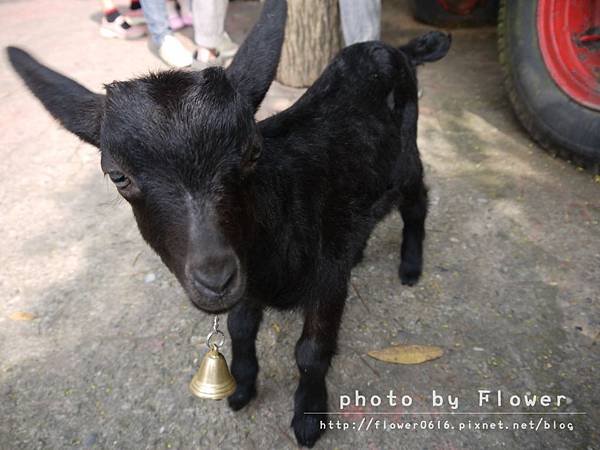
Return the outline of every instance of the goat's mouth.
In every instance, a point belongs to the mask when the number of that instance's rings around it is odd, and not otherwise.
[[[215,314],[223,313],[229,310],[237,304],[241,299],[245,291],[245,277],[240,274],[238,274],[226,291],[218,294],[210,293],[205,290],[199,289],[193,283],[187,282],[185,288],[188,298],[196,308],[204,312]]]

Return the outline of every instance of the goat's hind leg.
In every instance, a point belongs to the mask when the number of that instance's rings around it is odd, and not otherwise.
[[[262,318],[262,308],[247,304],[242,301],[229,312],[228,319],[228,329],[231,337],[232,345],[232,374],[236,380],[237,386],[235,391],[232,395],[228,397],[228,404],[234,410],[238,410],[244,407],[256,394],[256,380],[259,368],[256,353],[256,338]]]
[[[399,269],[399,274],[402,284],[412,286],[416,284],[421,276],[423,263],[423,243],[425,236],[425,222],[428,206],[428,200],[427,189],[422,180],[417,185],[403,193],[403,197],[399,208],[404,224],[401,251],[401,261]]]

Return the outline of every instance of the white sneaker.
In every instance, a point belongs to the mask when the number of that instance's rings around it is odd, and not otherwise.
[[[113,22],[109,22],[104,15],[101,22],[100,34],[102,37],[111,38],[116,38],[129,40],[130,39],[137,39],[143,37],[146,33],[146,25],[134,25],[125,17],[119,14],[119,15]]]
[[[161,45],[157,47],[155,44],[151,43],[150,48],[156,54],[169,66],[177,68],[182,68],[190,66],[194,61],[192,53],[188,51],[178,39],[172,35],[169,34],[165,36]]]

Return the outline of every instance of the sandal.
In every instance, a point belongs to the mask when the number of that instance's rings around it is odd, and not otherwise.
[[[192,65],[192,69],[198,70],[202,70],[209,67],[219,66],[223,66],[223,59],[219,53],[218,49],[199,47],[194,53],[194,62]]]

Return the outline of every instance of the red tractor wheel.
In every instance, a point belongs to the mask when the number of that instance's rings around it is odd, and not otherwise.
[[[600,162],[600,0],[502,0],[498,23],[500,56],[505,75],[505,84],[512,104],[519,119],[535,140],[551,151],[581,164],[593,167],[597,173]]]
[[[596,110],[600,110],[600,1],[546,0],[538,3],[537,24],[539,45],[544,61],[555,83],[568,95],[577,102]]]

